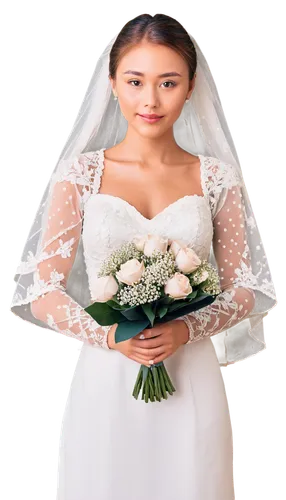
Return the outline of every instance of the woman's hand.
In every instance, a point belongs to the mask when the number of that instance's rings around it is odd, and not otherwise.
[[[116,343],[114,337],[116,328],[110,330],[108,337],[108,342],[111,348],[119,351],[123,354],[139,363],[149,367],[150,365],[162,361],[174,353],[179,347],[187,342],[189,337],[188,327],[183,320],[173,320],[165,323],[156,325],[152,328],[145,329],[134,337],[128,340],[122,342]],[[144,333],[145,339],[139,339]]]
[[[137,336],[131,339],[130,339],[116,343],[115,340],[115,333],[118,325],[117,323],[112,326],[108,333],[108,337],[107,341],[110,348],[118,351],[125,355],[125,356],[138,362],[139,363],[149,367],[150,366],[146,359],[139,357],[141,356],[136,356],[136,353],[134,349],[134,340]]]

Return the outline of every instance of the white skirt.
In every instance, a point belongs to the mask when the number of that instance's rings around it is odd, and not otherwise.
[[[234,500],[233,465],[233,446],[231,422],[223,378],[213,344],[209,337],[181,347],[163,362],[177,391],[166,400],[145,403],[140,394],[137,400],[131,395],[140,365],[116,350],[106,350],[83,344],[73,378],[66,404],[62,425],[59,454],[57,500]]]

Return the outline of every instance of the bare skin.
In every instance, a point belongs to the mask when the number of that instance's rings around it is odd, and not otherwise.
[[[195,84],[195,77],[189,81],[188,66],[184,59],[169,47],[144,42],[128,50],[120,60],[114,80],[109,78],[114,93],[117,97],[121,111],[128,123],[127,133],[122,142],[104,152],[104,169],[101,181],[100,193],[105,193],[124,199],[146,218],[150,220],[175,201],[187,195],[196,194],[203,197],[200,172],[200,162],[198,157],[187,152],[176,143],[173,131],[173,125],[180,115],[186,99],[191,97]],[[173,353],[188,340],[188,328],[183,320],[177,320],[146,329],[134,338],[124,342],[115,343],[114,338],[117,324],[113,325],[108,336],[108,345],[141,364],[149,366],[149,361],[156,363],[165,359]],[[151,113],[163,116],[161,120],[151,124],[145,121],[138,115]],[[175,71],[179,75],[158,76]],[[143,73],[143,75],[131,74],[130,71]],[[138,339],[143,332],[146,340]]]
[[[105,193],[122,198],[130,204],[147,219],[151,220],[153,218],[171,203],[186,195],[196,194],[203,196],[200,177],[200,160],[195,156],[190,154],[179,148],[171,165],[163,163],[155,163],[159,160],[148,160],[150,164],[146,164],[139,159],[134,158],[130,158],[130,154],[122,154],[120,149],[122,142],[118,146],[108,149],[104,153],[104,163],[105,167],[101,179],[100,193]]]

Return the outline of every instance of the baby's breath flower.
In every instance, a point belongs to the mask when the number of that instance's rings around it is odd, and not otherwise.
[[[208,275],[207,279],[200,287],[205,293],[209,293],[211,295],[216,295],[221,292],[219,276],[216,269],[206,260],[203,260],[202,262],[195,272],[190,275],[190,281],[193,286],[200,283],[201,277],[204,271],[207,271]]]
[[[117,292],[117,298],[121,306],[122,305],[128,305],[131,307],[149,302],[155,301],[161,297],[161,292],[159,288],[151,284],[144,285],[141,283],[137,283],[137,284],[125,286]]]
[[[175,272],[175,261],[172,253],[168,251],[164,253],[156,249],[150,257],[143,255],[141,257],[141,261],[144,260],[145,268],[142,274],[140,281],[131,285],[124,286],[120,288],[116,296],[121,306],[127,304],[132,307],[133,306],[155,301],[162,296],[162,288],[170,277],[172,277]]]
[[[129,260],[135,258],[142,262],[143,252],[137,249],[133,242],[124,242],[120,247],[112,252],[103,262],[98,273],[98,277],[100,277],[112,274],[113,276],[120,268],[120,266]]]
[[[133,242],[125,242],[117,249],[112,252],[103,262],[98,273],[98,277],[110,275],[114,275],[120,270],[120,266],[129,260],[135,258],[140,262],[144,262],[144,270],[139,281],[129,285],[119,282],[116,297],[120,305],[126,305],[130,307],[152,302],[161,298],[164,293],[164,286],[169,278],[173,277],[179,270],[176,264],[174,254],[168,249],[165,253],[156,248],[150,256],[146,256],[143,251],[138,250]],[[197,286],[205,292],[215,296],[221,292],[217,270],[206,260],[203,260],[195,272],[187,274],[192,286]],[[207,280],[202,281],[204,270],[209,274]]]

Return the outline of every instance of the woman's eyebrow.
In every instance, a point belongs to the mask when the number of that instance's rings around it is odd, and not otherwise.
[[[160,77],[164,77],[177,76],[181,77],[182,75],[176,72],[166,72],[168,73],[164,73],[157,76]],[[132,70],[128,70],[123,73],[124,74],[132,74],[138,76],[145,76],[144,73],[138,71]]]

